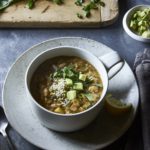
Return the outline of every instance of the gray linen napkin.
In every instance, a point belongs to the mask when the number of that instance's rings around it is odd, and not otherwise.
[[[144,150],[150,150],[150,49],[145,49],[143,53],[142,52],[138,53],[136,57],[134,66],[135,72],[137,79],[139,87],[140,93],[140,104],[141,118],[142,128],[143,142]]]
[[[127,134],[127,139],[124,146],[123,150],[150,150],[150,49],[145,49],[144,52],[139,52],[136,56],[135,62],[134,65],[134,69],[135,75],[136,75],[140,93],[140,103],[138,113],[134,122]]]

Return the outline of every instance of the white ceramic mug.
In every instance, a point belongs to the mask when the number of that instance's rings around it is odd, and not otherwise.
[[[112,52],[105,55],[101,57],[97,57],[91,53],[85,50],[79,48],[73,47],[57,47],[43,52],[38,55],[30,64],[26,72],[25,79],[26,92],[29,100],[31,104],[33,110],[42,124],[43,125],[48,128],[58,131],[65,132],[69,132],[78,130],[84,127],[93,121],[96,117],[103,106],[104,98],[107,92],[108,87],[109,79],[116,75],[123,66],[124,62],[116,52]],[[74,114],[60,114],[53,112],[50,111],[46,109],[37,102],[32,96],[30,92],[30,85],[31,79],[33,74],[40,64],[49,59],[58,56],[76,56],[81,58],[82,59],[86,60],[95,67],[101,76],[102,81],[103,85],[103,89],[102,94],[100,98],[96,104],[85,111]],[[122,63],[117,70],[115,70],[109,77],[108,74],[109,70],[114,66],[121,62]]]

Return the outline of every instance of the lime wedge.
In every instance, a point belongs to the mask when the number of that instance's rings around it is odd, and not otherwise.
[[[105,97],[105,106],[108,112],[113,115],[122,115],[130,111],[132,107],[132,104],[130,103],[126,103],[122,101],[117,99],[111,95],[109,95]]]

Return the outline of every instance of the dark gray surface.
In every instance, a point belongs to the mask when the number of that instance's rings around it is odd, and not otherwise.
[[[122,25],[122,20],[123,16],[128,9],[138,4],[149,4],[150,6],[150,0],[120,0],[119,3],[120,10],[120,14],[118,20],[112,25],[104,28],[96,29],[0,29],[0,93],[1,91],[2,86],[4,79],[4,78],[8,70],[11,65],[18,57],[21,54],[27,49],[33,45],[43,41],[46,40],[57,37],[71,36],[78,37],[84,37],[96,40],[110,47],[118,52],[129,64],[132,68],[135,56],[135,55],[138,51],[142,51],[146,47],[150,48],[150,44],[148,44],[136,41],[128,36],[124,31]],[[9,134],[17,149],[22,150],[36,150],[37,148],[30,144],[19,136],[19,134],[15,132],[11,127],[9,130]],[[119,140],[114,144],[107,148],[108,149],[119,149],[120,146],[124,144],[126,140],[127,134],[126,134]],[[7,149],[7,145],[0,134],[0,149]],[[1,98],[0,100],[0,105],[1,103]]]

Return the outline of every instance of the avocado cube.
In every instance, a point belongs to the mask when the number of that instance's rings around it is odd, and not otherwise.
[[[80,83],[74,83],[73,89],[78,90],[83,90],[83,84],[79,82]]]
[[[142,37],[146,38],[150,38],[150,31],[144,31],[142,35]]]
[[[79,80],[85,81],[86,79],[86,75],[84,74],[79,74]]]
[[[69,91],[67,92],[67,96],[68,100],[72,100],[76,98],[76,91],[74,90]]]
[[[62,113],[63,114],[64,113],[62,109],[63,108],[58,107],[53,111],[57,113]]]
[[[146,15],[144,11],[142,11],[137,14],[141,17],[144,17]]]
[[[73,85],[73,81],[71,79],[67,78],[65,80],[67,85]]]
[[[130,28],[134,30],[138,27],[137,26],[135,22],[133,21],[131,21],[130,24]]]

